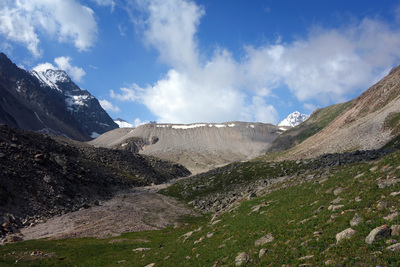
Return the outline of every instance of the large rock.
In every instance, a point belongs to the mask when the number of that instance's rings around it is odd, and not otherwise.
[[[243,253],[238,253],[237,257],[235,259],[235,265],[237,266],[241,266],[247,263],[249,259],[249,257],[247,253],[245,252],[241,252]]]
[[[382,225],[382,226],[376,228],[372,230],[368,236],[366,237],[365,241],[367,244],[371,244],[374,242],[376,242],[385,238],[390,237],[392,231],[390,227],[386,225]]]
[[[337,243],[338,243],[345,239],[350,239],[355,233],[356,235],[356,231],[355,230],[351,228],[348,228],[343,231],[337,234],[336,233],[336,237]]]
[[[358,225],[363,222],[363,218],[361,217],[356,213],[350,222],[350,225],[353,227]]]
[[[266,235],[255,241],[255,246],[257,246],[265,244],[273,241],[274,239],[273,235],[271,234],[273,233],[270,233]]]

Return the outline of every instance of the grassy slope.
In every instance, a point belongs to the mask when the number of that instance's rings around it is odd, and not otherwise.
[[[377,179],[400,176],[400,152],[396,152],[374,163],[363,163],[341,166],[331,169],[329,179],[323,183],[309,182],[279,190],[243,203],[235,210],[220,217],[221,221],[213,225],[209,223],[209,217],[190,221],[184,227],[150,232],[127,233],[118,238],[100,239],[73,239],[49,241],[43,240],[31,241],[8,245],[0,248],[0,266],[49,266],[54,265],[75,266],[143,266],[154,262],[158,266],[211,266],[218,261],[222,265],[232,266],[238,253],[247,252],[250,257],[250,266],[280,266],[285,263],[294,266],[306,263],[320,266],[330,259],[334,265],[349,266],[397,266],[398,252],[390,252],[385,249],[389,245],[390,237],[368,246],[363,240],[371,230],[386,223],[390,225],[400,224],[399,216],[390,223],[381,218],[391,213],[390,209],[400,210],[400,196],[390,196],[391,192],[400,191],[400,183],[384,189],[379,189]],[[336,244],[335,235],[350,226],[349,222],[356,212],[364,218],[364,223],[354,227],[357,233],[349,240]],[[339,187],[345,188],[341,195],[343,208],[335,212],[328,210],[331,201],[337,198],[331,190]],[[254,246],[254,241],[268,233],[273,233],[274,241],[259,247]],[[392,207],[379,209],[377,203],[383,200],[389,202]],[[258,253],[261,247],[269,249],[264,258],[258,259]],[[241,166],[245,169],[253,167],[261,173],[263,167],[249,166],[257,163],[248,163]],[[182,235],[199,228],[185,242]],[[49,256],[31,256],[31,251],[41,251]],[[252,212],[252,207],[264,203],[268,203],[256,212]],[[143,252],[133,252],[132,248],[152,248]],[[306,260],[298,258],[312,254],[313,258]],[[322,206],[326,207],[317,214],[313,212]],[[329,222],[332,214],[337,214],[336,218]],[[319,237],[313,234],[317,231],[323,232]],[[362,201],[356,202],[355,197],[360,197]],[[121,242],[109,242],[119,238]],[[378,170],[369,170],[376,165]],[[400,241],[398,236],[391,238]],[[230,176],[227,171],[225,178]]]

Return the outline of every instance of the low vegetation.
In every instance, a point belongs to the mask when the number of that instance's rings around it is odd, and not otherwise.
[[[238,264],[254,266],[298,266],[302,264],[342,266],[398,266],[398,251],[391,251],[386,248],[400,241],[395,229],[380,240],[376,240],[371,244],[366,244],[365,239],[373,229],[386,224],[390,227],[400,225],[400,218],[396,211],[400,209],[400,183],[396,183],[400,175],[400,152],[395,152],[371,162],[346,164],[322,169],[314,169],[312,163],[302,164],[287,162],[272,169],[270,163],[243,163],[224,167],[224,177],[213,174],[216,185],[223,182],[217,180],[237,181],[241,170],[244,177],[262,176],[271,172],[271,176],[280,175],[283,170],[305,177],[312,177],[308,181],[279,189],[243,202],[238,206],[213,219],[209,214],[197,219],[185,218],[185,225],[175,229],[169,228],[164,230],[122,234],[121,236],[104,239],[91,239],[39,240],[8,244],[0,249],[0,266],[50,266],[54,265],[75,266],[145,266],[153,263],[157,266],[232,266]],[[354,235],[337,243],[336,235],[349,228],[355,230]],[[210,192],[195,193],[197,189],[185,198],[171,191],[168,192],[188,201],[196,196]],[[351,226],[350,222],[357,213],[361,218],[359,224]],[[255,242],[264,236],[268,236],[265,243],[256,246]],[[217,190],[220,186],[214,186],[212,190]]]

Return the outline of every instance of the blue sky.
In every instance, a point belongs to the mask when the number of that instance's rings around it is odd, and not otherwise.
[[[400,1],[337,0],[333,1],[285,0],[113,0],[0,0],[0,50],[6,54],[18,65],[28,70],[52,68],[65,70],[80,87],[92,93],[113,118],[120,117],[137,124],[150,121],[177,123],[241,121],[255,121],[275,124],[295,110],[309,114],[316,108],[350,100],[360,94],[388,73],[391,68],[400,64]]]

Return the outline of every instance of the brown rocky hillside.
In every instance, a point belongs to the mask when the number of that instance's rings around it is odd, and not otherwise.
[[[203,123],[183,125],[167,124],[146,124],[133,129],[116,129],[102,135],[89,143],[95,146],[126,149],[146,155],[150,155],[176,162],[185,166],[192,172],[199,172],[211,169],[219,165],[239,161],[250,159],[265,153],[272,141],[276,139],[282,132],[279,128],[271,124],[239,122],[229,122],[220,124],[210,123]]]
[[[379,149],[399,134],[400,96],[400,66],[393,69],[389,74],[358,97],[352,101],[350,106],[341,113],[335,120],[322,130],[289,151],[289,158],[309,158],[328,153],[339,153],[349,151]]]

